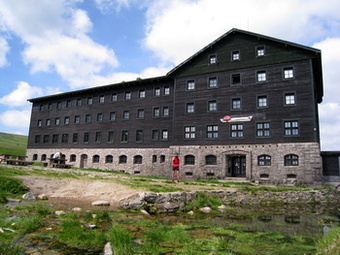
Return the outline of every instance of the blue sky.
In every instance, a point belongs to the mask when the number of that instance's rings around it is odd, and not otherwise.
[[[317,48],[322,50],[324,78],[324,102],[319,106],[322,146],[322,150],[340,150],[340,14],[340,1],[334,0],[309,0],[287,0],[283,1],[269,0],[144,0],[0,0],[0,132],[28,135],[31,106],[27,99],[51,94],[118,82],[132,80],[138,77],[147,78],[164,75],[171,69],[232,28],[238,28]]]

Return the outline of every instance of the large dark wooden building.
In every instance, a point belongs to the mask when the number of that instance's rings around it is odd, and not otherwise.
[[[323,91],[321,56],[320,50],[242,30],[233,29],[228,32],[173,69],[166,76],[124,82],[36,98],[28,100],[33,103],[27,154],[30,160],[45,161],[57,152],[61,152],[68,162],[76,167],[108,169],[123,171],[133,174],[167,177],[171,174],[170,162],[174,153],[179,153],[181,160],[181,174],[184,179],[244,177],[250,180],[273,183],[303,183],[314,185],[322,183],[322,160],[320,154],[318,103],[322,103]]]

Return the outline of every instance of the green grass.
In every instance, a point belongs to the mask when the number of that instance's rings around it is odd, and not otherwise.
[[[25,155],[27,146],[28,138],[27,136],[11,134],[4,133],[0,133],[0,153],[4,153],[20,155]]]
[[[186,205],[186,210],[190,211],[191,210],[200,209],[198,208],[206,207],[215,208],[223,204],[221,201],[221,199],[215,194],[203,192],[198,192],[198,195],[196,200]]]
[[[340,226],[335,226],[337,227],[332,227],[328,233],[320,240],[318,241],[317,246],[317,251],[316,255],[340,255]]]

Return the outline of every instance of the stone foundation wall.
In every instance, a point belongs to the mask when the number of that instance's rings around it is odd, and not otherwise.
[[[191,180],[215,178],[222,179],[233,177],[230,164],[230,159],[240,156],[245,157],[245,166],[246,172],[245,179],[253,181],[267,183],[294,185],[298,184],[321,185],[323,181],[322,174],[322,162],[318,143],[283,143],[281,144],[241,145],[209,146],[173,146],[169,148],[145,148],[123,149],[64,149],[60,148],[48,149],[27,149],[28,160],[33,160],[46,162],[53,154],[59,151],[66,156],[67,162],[75,167],[100,169],[122,171],[135,175],[166,177],[170,179],[171,173],[171,159],[174,153],[178,153],[181,160],[181,179]],[[298,156],[298,165],[294,166],[285,166],[284,161],[284,157],[289,154],[293,154]],[[259,166],[257,158],[261,155],[269,155],[271,158],[271,166]],[[216,164],[206,164],[206,158],[209,154],[216,156]],[[185,163],[185,156],[194,155],[195,162],[191,165]],[[126,156],[126,163],[118,162],[121,155]],[[106,156],[112,156],[113,162],[107,162]],[[99,157],[99,161],[94,163],[93,159],[97,154]],[[139,161],[135,158],[139,156]]]
[[[312,191],[298,191],[276,192],[265,192],[261,191],[257,192],[235,191],[204,191],[207,193],[213,194],[219,197],[224,205],[257,205],[284,204],[285,206],[290,205],[301,205],[306,204],[315,205],[319,204],[323,206],[327,204],[332,205],[340,204],[340,192],[335,190],[314,190]],[[159,212],[175,212],[179,210],[184,210],[187,204],[197,201],[198,192],[182,192],[160,193],[150,193],[139,193],[123,199],[119,200],[119,206],[124,209],[131,210],[137,210],[143,208],[150,211],[153,208],[158,208]]]

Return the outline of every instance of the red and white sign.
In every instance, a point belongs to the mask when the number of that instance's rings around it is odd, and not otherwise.
[[[225,116],[219,120],[224,123],[227,122],[244,122],[251,121],[253,117],[254,116],[238,117]]]

